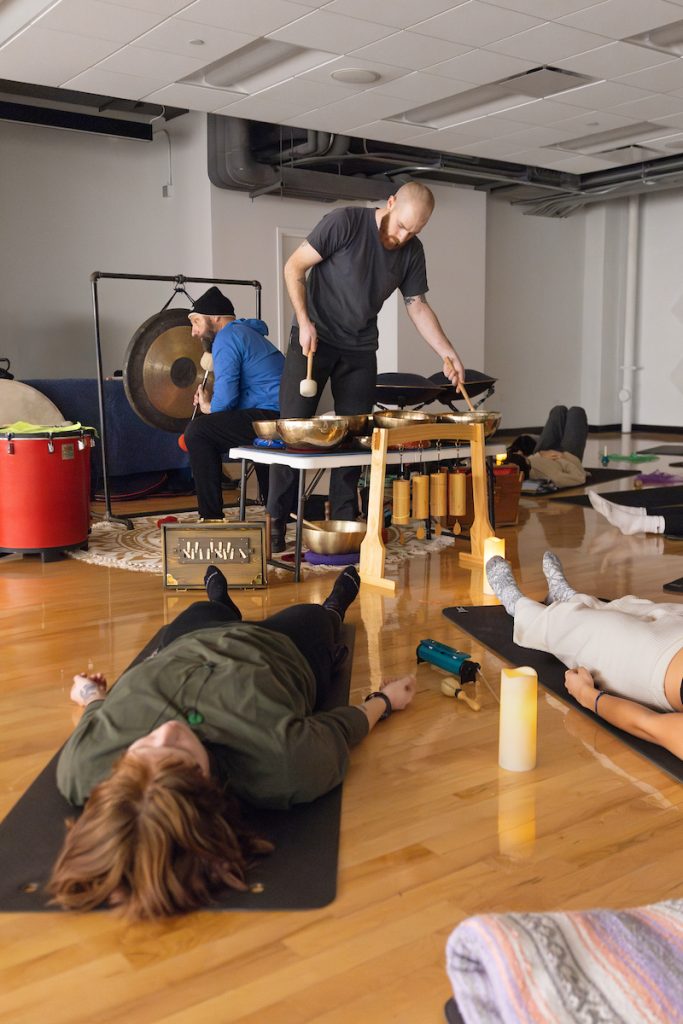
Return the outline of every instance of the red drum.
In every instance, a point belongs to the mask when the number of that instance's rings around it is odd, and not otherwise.
[[[87,544],[90,516],[90,450],[94,445],[94,430],[89,428],[14,434],[6,430],[0,431],[0,550],[47,555]]]

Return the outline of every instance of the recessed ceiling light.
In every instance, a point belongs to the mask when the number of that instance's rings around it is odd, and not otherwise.
[[[371,84],[378,81],[381,77],[379,73],[368,69],[350,68],[336,70],[330,73],[330,77],[335,80],[347,84]]]
[[[205,41],[202,39],[193,39],[191,40],[190,41],[190,45],[200,46],[205,44]]]

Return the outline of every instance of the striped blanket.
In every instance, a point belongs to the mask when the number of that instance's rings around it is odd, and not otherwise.
[[[674,900],[625,911],[596,910],[558,913],[515,913],[475,916],[465,920],[451,933],[446,948],[447,968],[457,1006],[465,1024],[679,1024],[683,1024],[683,900]]]

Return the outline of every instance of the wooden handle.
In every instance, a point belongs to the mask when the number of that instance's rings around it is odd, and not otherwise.
[[[458,700],[461,700],[468,704],[468,705],[472,710],[477,711],[481,710],[481,705],[475,700],[466,695],[463,689],[458,689],[456,692],[456,696]]]
[[[307,371],[306,380],[312,380],[313,364],[313,356],[314,354],[312,350],[309,350],[307,357]]]
[[[470,399],[464,383],[465,382],[461,381],[458,386],[461,393],[465,399],[470,411],[475,412],[474,407]]]

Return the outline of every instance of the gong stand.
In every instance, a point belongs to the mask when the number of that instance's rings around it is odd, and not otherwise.
[[[128,530],[134,527],[130,518],[112,515],[111,498],[108,481],[106,423],[99,308],[98,282],[105,279],[116,280],[158,282],[167,282],[175,284],[172,295],[162,308],[162,312],[169,306],[176,294],[181,293],[193,302],[185,287],[185,283],[250,286],[255,289],[256,318],[261,319],[261,283],[256,280],[228,279],[198,277],[150,275],[94,272],[90,275],[93,309],[96,358],[98,398],[100,417],[100,435],[105,506],[105,511],[102,517],[102,521],[122,523]]]

